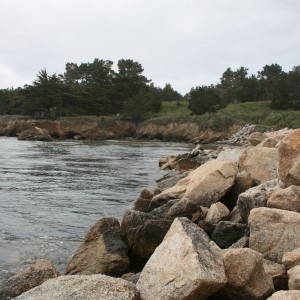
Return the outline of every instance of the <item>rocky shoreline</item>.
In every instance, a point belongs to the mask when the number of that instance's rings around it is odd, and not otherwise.
[[[233,125],[228,128],[223,128],[219,130],[204,129],[198,124],[194,122],[170,122],[163,124],[153,121],[141,122],[137,123],[128,121],[120,120],[98,122],[81,119],[52,120],[38,119],[27,119],[19,117],[7,116],[2,116],[0,119],[0,136],[12,136],[17,137],[21,140],[35,140],[50,141],[53,139],[72,139],[79,140],[83,139],[92,140],[122,139],[131,138],[141,140],[151,140],[155,139],[165,141],[176,141],[192,143],[209,143],[228,138],[238,131],[242,127],[239,125]]]
[[[241,147],[228,147],[222,144],[215,150],[207,150],[198,145],[192,152],[185,155],[175,155],[160,159],[159,163],[162,168],[170,170],[168,174],[157,181],[157,186],[152,190],[144,188],[139,196],[133,203],[132,208],[125,211],[121,223],[117,219],[108,217],[100,220],[91,227],[84,240],[69,262],[64,275],[59,274],[49,260],[40,260],[30,268],[15,275],[0,284],[0,299],[36,300],[101,299],[212,299],[300,299],[300,240],[297,233],[300,228],[300,129],[264,133],[254,132],[250,134],[245,128],[235,135],[241,137],[240,141],[248,144]]]

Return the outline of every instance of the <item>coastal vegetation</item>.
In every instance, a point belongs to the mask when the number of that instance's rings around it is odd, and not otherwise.
[[[221,114],[223,118],[233,118],[242,122],[246,121],[260,123],[264,126],[298,126],[294,117],[295,111],[300,110],[300,66],[293,67],[291,71],[286,72],[277,64],[266,65],[256,75],[248,74],[248,68],[242,67],[233,70],[229,68],[224,72],[217,84],[207,86],[201,85],[194,87],[184,96],[175,90],[169,82],[162,88],[157,86],[143,74],[144,70],[141,64],[131,59],[120,59],[117,64],[117,71],[113,67],[113,62],[108,60],[94,59],[93,63],[67,63],[63,74],[49,74],[46,68],[39,71],[33,83],[17,88],[9,88],[0,90],[0,115],[26,115],[44,118],[57,118],[71,116],[84,116],[119,117],[138,121],[153,118],[160,120],[176,119],[184,120],[192,116],[210,114],[203,119],[218,118]],[[198,121],[202,122],[203,116]],[[287,115],[284,111],[288,111]]]

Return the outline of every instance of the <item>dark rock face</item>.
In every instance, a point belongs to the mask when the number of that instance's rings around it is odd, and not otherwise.
[[[55,278],[59,275],[51,261],[47,260],[39,260],[33,265],[29,268],[21,272],[17,273],[13,276],[6,280],[0,284],[0,299],[11,299],[35,287],[41,285],[45,281],[51,278]]]
[[[266,207],[268,199],[272,192],[278,189],[279,189],[279,184],[277,179],[269,181],[268,181],[260,185],[247,190],[246,192],[240,194],[238,198],[237,205],[241,218],[244,223],[247,223],[250,212],[253,208],[262,207]]]
[[[165,220],[148,220],[145,224],[138,228],[136,233],[134,237],[133,245],[130,257],[131,261],[133,267],[141,270],[146,263],[157,247],[163,240],[164,237],[168,231],[172,223],[171,221]]]
[[[184,199],[180,200],[176,203],[170,208],[165,216],[165,218],[169,220],[173,220],[177,217],[185,217],[191,220],[196,213],[200,210],[201,212],[201,208],[200,208],[193,202],[187,199]]]
[[[129,260],[127,255],[128,249],[122,240],[120,234],[120,225],[117,219],[113,218],[103,218],[96,223],[90,230],[86,236],[83,244],[78,248],[70,262],[68,264],[66,274],[72,275],[77,274],[85,275],[98,274],[104,274],[114,276],[120,276],[125,273],[129,264]]]
[[[233,244],[243,237],[249,235],[249,231],[248,226],[244,224],[240,224],[227,221],[222,221],[217,224],[217,225],[211,237],[216,243],[220,248],[224,249],[228,248]]]

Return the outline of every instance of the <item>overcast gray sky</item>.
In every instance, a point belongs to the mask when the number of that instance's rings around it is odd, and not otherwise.
[[[296,65],[300,65],[300,0],[294,0],[83,0],[0,0],[0,88],[17,87],[32,83],[40,69],[46,67],[49,73],[63,73],[66,62],[91,62],[96,58],[113,61],[116,66],[118,59],[129,58],[139,62],[144,68],[144,74],[157,85],[163,87],[165,83],[170,83],[175,89],[184,94],[194,86],[205,85],[217,82],[227,67],[236,68],[244,66],[249,68],[249,72],[254,74],[266,64],[279,63],[286,72]]]

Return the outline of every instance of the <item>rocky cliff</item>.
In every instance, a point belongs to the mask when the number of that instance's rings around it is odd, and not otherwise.
[[[166,141],[181,141],[199,143],[203,143],[212,142],[228,138],[237,131],[241,127],[238,125],[234,125],[228,128],[223,128],[219,130],[206,129],[194,122],[170,122],[163,124],[154,121],[150,121],[137,123],[121,120],[116,120],[109,122],[99,122],[74,119],[52,120],[30,119],[8,116],[2,116],[0,119],[0,135],[5,136],[19,136],[19,134],[27,130],[35,127],[47,130],[52,138],[65,139],[87,139],[94,140],[117,139],[127,138],[144,139],[148,140],[155,139]]]

